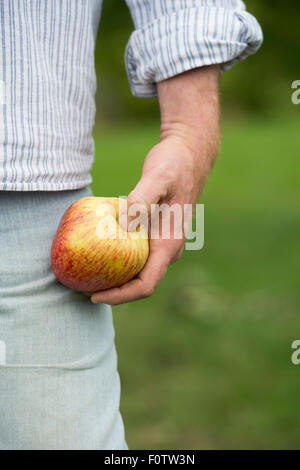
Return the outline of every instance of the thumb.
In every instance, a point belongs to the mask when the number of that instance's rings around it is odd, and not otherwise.
[[[124,230],[136,230],[137,226],[141,223],[146,227],[147,227],[150,214],[151,214],[151,204],[157,204],[165,195],[164,185],[160,184],[149,177],[143,176],[134,189],[129,194],[125,205],[121,209],[119,217],[119,223]]]

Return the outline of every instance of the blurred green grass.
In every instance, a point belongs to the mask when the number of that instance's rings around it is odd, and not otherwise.
[[[298,404],[300,368],[291,364],[291,342],[300,337],[299,246],[300,219],[299,176],[299,121],[286,119],[267,121],[258,118],[229,123],[224,127],[221,154],[201,199],[205,204],[205,248],[198,252],[185,252],[181,261],[172,266],[153,298],[114,308],[114,314],[122,389],[121,407],[126,426],[128,444],[132,448],[154,449],[275,448],[299,448],[300,408]],[[95,130],[96,158],[93,173],[93,189],[96,196],[125,196],[138,182],[145,154],[158,139],[158,125],[146,122],[109,127],[97,125]]]

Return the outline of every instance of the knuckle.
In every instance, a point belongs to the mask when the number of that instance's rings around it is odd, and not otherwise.
[[[153,294],[155,290],[154,286],[150,285],[146,285],[143,287],[142,294],[142,298],[147,298],[153,295]]]
[[[133,215],[138,212],[138,213],[147,214],[150,210],[150,204],[146,199],[144,195],[134,193],[136,194],[130,195],[128,197],[129,210],[132,214],[130,215]]]
[[[183,253],[184,249],[184,247],[182,247],[176,254],[171,261],[171,264],[173,264],[177,262],[181,257]]]

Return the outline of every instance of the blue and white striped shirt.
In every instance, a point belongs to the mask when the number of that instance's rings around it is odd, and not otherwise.
[[[90,172],[93,162],[94,146],[92,136],[95,112],[94,96],[96,88],[96,80],[94,66],[94,48],[100,15],[102,0],[0,0],[0,190],[63,190],[84,187],[91,182]],[[224,70],[253,53],[261,46],[263,32],[254,17],[247,13],[243,2],[239,0],[126,0],[131,12],[136,27],[127,44],[125,61],[131,88],[134,95],[142,97],[155,96],[157,82],[193,68],[220,62]]]

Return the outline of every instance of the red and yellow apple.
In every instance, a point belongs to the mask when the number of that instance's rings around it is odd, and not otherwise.
[[[63,216],[53,241],[51,252],[51,258],[53,271],[57,279],[63,284],[77,291],[92,293],[113,287],[120,286],[136,276],[141,270],[145,264],[149,253],[149,244],[145,228],[141,224],[136,231],[126,231],[118,224],[120,208],[126,201],[122,199],[115,198],[85,197],[72,204],[67,210]]]

